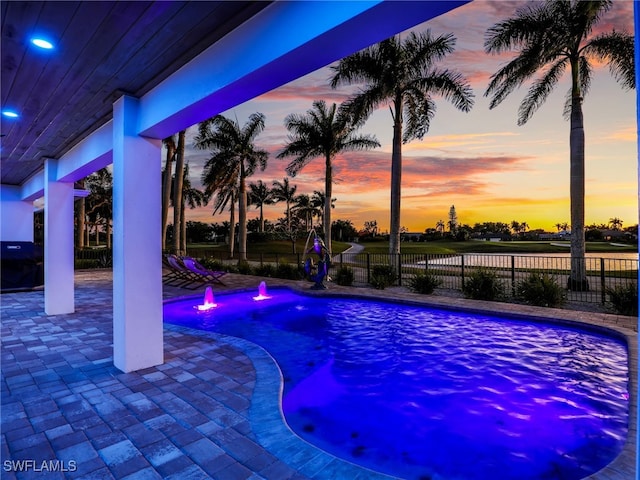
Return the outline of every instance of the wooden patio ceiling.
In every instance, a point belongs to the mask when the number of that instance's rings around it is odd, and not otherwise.
[[[1,1],[1,66],[0,89],[2,108],[14,108],[21,116],[16,119],[0,118],[1,150],[0,184],[19,185],[43,168],[45,158],[59,158],[85,137],[112,118],[112,102],[124,93],[140,97],[225,35],[268,5],[266,1],[116,1],[98,2],[76,1]],[[31,35],[46,35],[56,45],[52,51],[40,51],[30,43]]]

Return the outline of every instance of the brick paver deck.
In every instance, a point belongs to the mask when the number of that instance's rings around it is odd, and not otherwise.
[[[279,408],[280,372],[267,353],[247,341],[165,324],[164,342],[165,364],[125,375],[112,365],[112,292],[110,271],[77,272],[76,277],[76,313],[53,316],[44,315],[43,291],[2,294],[2,344],[1,479],[10,479],[202,479],[299,479],[312,478],[357,479],[390,478],[350,465],[315,448],[293,435],[282,421]],[[630,318],[573,312],[559,313],[502,304],[495,307],[538,316],[567,316],[569,320],[585,320],[613,327],[627,336],[631,359],[631,440],[620,457],[592,479],[629,480],[635,476],[637,341]],[[229,274],[224,278],[229,288],[255,288],[261,279]],[[431,302],[461,308],[474,305],[459,299],[429,298]],[[165,287],[165,298],[194,293],[177,288]],[[386,296],[424,301],[424,297],[387,291]],[[303,285],[270,279],[271,284]],[[380,295],[360,288],[357,293]],[[332,285],[332,292],[349,291]]]

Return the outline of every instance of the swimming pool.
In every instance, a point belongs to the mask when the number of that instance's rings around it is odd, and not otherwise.
[[[621,450],[627,434],[628,411],[626,346],[623,342],[594,332],[553,325],[352,298],[314,298],[279,289],[266,300],[256,303],[253,292],[217,296],[217,307],[205,313],[195,311],[202,298],[186,299],[165,304],[165,321],[245,338],[265,348],[278,362],[285,378],[283,409],[288,424],[298,435],[332,454],[367,467],[404,478],[505,479],[582,478],[610,463]]]

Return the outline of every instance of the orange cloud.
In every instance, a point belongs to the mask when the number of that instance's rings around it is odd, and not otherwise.
[[[605,137],[606,140],[618,141],[633,142],[637,142],[637,127],[633,126],[629,126],[613,132]]]

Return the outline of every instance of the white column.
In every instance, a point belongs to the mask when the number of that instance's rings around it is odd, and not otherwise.
[[[45,247],[44,252],[44,285],[45,313],[50,315],[74,313],[74,183],[56,181],[58,161],[53,159],[46,159],[45,164],[45,172],[44,193],[45,197],[44,214]]]
[[[163,363],[163,337],[161,239],[161,141],[137,136],[139,104],[137,99],[125,96],[114,102],[113,121],[113,291],[114,365],[125,373],[157,365]]]
[[[34,230],[33,226],[34,222],[34,210],[32,201],[22,201],[21,186],[4,185],[0,185],[0,241],[14,241],[33,242],[34,238]]]

